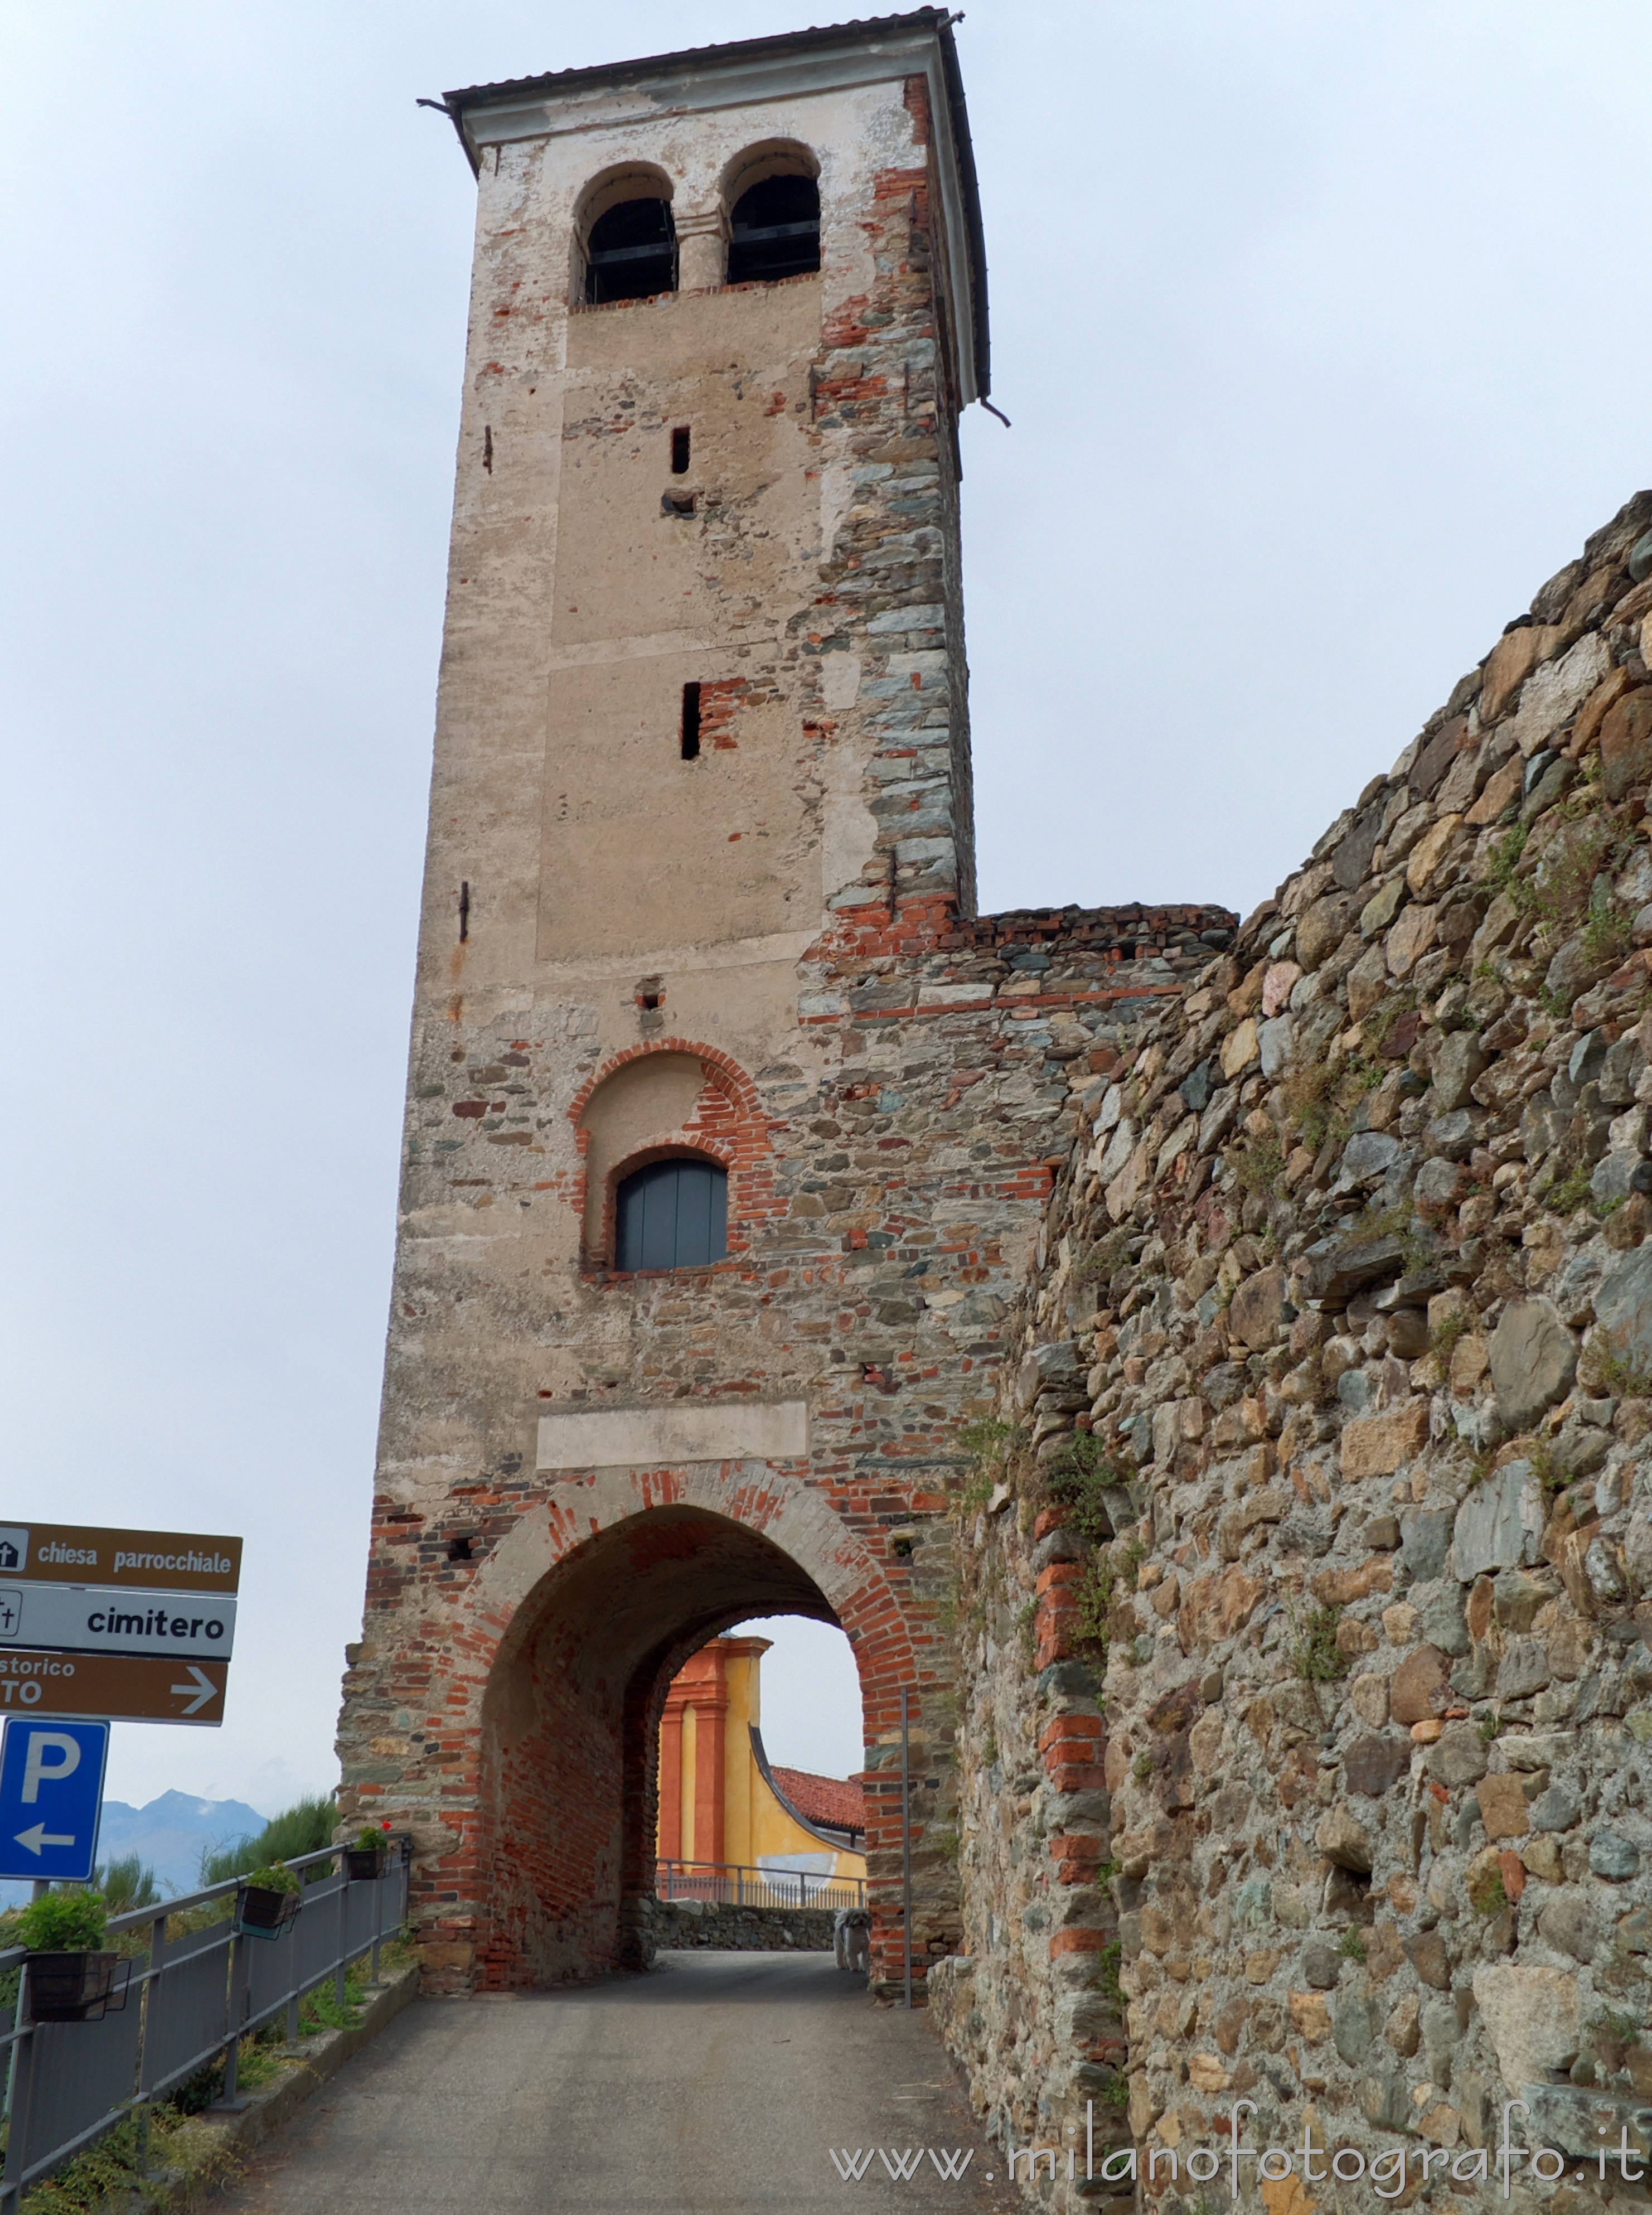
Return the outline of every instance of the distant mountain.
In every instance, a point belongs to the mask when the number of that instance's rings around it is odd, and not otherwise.
[[[243,1801],[196,1801],[186,1792],[163,1792],[146,1807],[132,1807],[125,1801],[104,1801],[103,1829],[97,1832],[97,1862],[122,1861],[132,1853],[152,1869],[162,1899],[174,1899],[182,1892],[195,1892],[201,1878],[201,1853],[216,1854],[223,1845],[238,1845],[242,1838],[256,1838],[269,1819]],[[19,1907],[28,1897],[28,1885],[0,1885],[0,1907]]]
[[[214,1851],[261,1833],[268,1819],[250,1806],[236,1801],[199,1799],[172,1789],[141,1807],[114,1801],[104,1801],[97,1852],[100,1866],[136,1853],[142,1862],[152,1868],[162,1899],[198,1889],[202,1851]],[[28,1883],[0,1883],[0,1908],[19,1905],[30,1896]]]
[[[163,1897],[187,1892],[199,1887],[202,1851],[215,1851],[261,1832],[268,1819],[248,1804],[236,1801],[199,1799],[172,1789],[141,1807],[114,1801],[104,1801],[97,1856],[101,1864],[134,1854],[152,1868]]]

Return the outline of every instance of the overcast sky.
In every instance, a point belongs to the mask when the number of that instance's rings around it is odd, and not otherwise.
[[[225,1729],[119,1728],[109,1789],[137,1800],[171,1786],[272,1806],[331,1781],[338,1674],[359,1617],[474,199],[450,126],[413,103],[452,86],[801,26],[811,15],[786,0],[613,0],[601,11],[548,0],[21,3],[0,23],[10,114],[3,142],[6,785],[0,892],[13,975],[0,1285],[0,1521],[45,1517],[247,1534],[248,1569]],[[999,423],[976,411],[964,424],[966,555],[983,906],[1264,897],[1551,573],[1651,474],[1645,113],[1652,22],[1645,1],[973,0],[959,34],[988,227]],[[774,1758],[841,1772],[852,1741],[805,1643],[765,1666]]]

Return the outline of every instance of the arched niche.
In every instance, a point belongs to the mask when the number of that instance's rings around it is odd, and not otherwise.
[[[725,1218],[731,1249],[741,1244],[737,1226],[743,1199],[741,1161],[749,1161],[755,1120],[747,1087],[724,1058],[675,1043],[629,1055],[600,1077],[573,1112],[585,1169],[581,1229],[582,1250],[586,1267],[601,1270],[615,1267],[615,1198],[620,1181],[656,1161],[690,1157],[719,1164],[729,1172]]]

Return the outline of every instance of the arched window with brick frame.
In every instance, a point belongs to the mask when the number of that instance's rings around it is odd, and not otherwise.
[[[723,1052],[703,1044],[670,1038],[624,1050],[591,1077],[569,1106],[583,1169],[567,1195],[581,1219],[581,1267],[596,1274],[736,1263],[750,1248],[751,1224],[776,1209],[768,1123],[750,1077]],[[622,1190],[643,1172],[664,1162],[701,1166],[701,1176],[678,1175],[623,1195],[625,1211],[641,1204],[643,1229],[621,1235]],[[676,1225],[668,1249],[655,1242],[667,1235],[657,1227],[669,1202]],[[651,1258],[639,1262],[625,1259],[627,1246],[633,1254],[646,1249]]]
[[[723,1164],[707,1157],[685,1153],[653,1160],[619,1177],[615,1185],[615,1262],[622,1272],[708,1267],[726,1258],[728,1175]]]

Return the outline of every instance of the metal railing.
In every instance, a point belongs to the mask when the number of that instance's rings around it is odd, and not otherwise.
[[[785,1870],[768,1870],[747,1866],[660,1858],[656,1868],[656,1896],[663,1900],[778,1907],[858,1908],[865,1906],[866,1885],[863,1880]]]
[[[299,1874],[333,1862],[331,1874],[303,1883],[297,1915],[272,1939],[237,1933],[233,1917],[168,1937],[168,1921],[236,1893],[236,1879],[109,1918],[110,1939],[150,1926],[148,1960],[132,1959],[123,2003],[95,2022],[34,2022],[29,2016],[27,1954],[18,1948],[0,1952],[0,1975],[22,1969],[10,2027],[0,2034],[7,2074],[8,2133],[0,2190],[0,2215],[15,2215],[23,2191],[130,2116],[147,2117],[148,2108],[223,2055],[226,2077],[219,2111],[246,2106],[237,2084],[240,2039],[285,2015],[287,2038],[297,2039],[303,1998],[332,1977],[337,2002],[344,2005],[347,1967],[368,1954],[376,1984],[380,1944],[400,1930],[406,1916],[410,1840],[393,1838],[380,1875],[352,1881],[345,1872],[345,1847],[327,1847],[286,1863]]]

